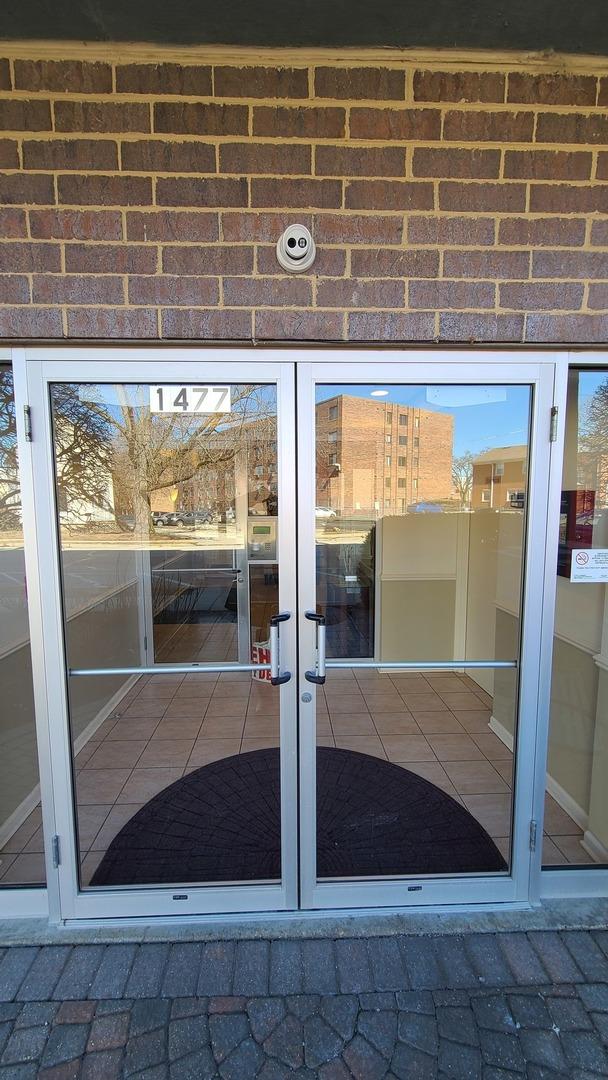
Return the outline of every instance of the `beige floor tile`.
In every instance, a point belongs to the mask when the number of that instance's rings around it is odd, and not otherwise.
[[[566,856],[557,846],[548,835],[543,836],[542,851],[542,862],[543,866],[552,866],[567,865],[569,860]]]
[[[146,741],[153,736],[159,725],[162,721],[160,717],[150,718],[137,718],[123,717],[118,722],[106,738],[106,740],[142,740]]]
[[[214,684],[199,683],[183,684],[173,697],[171,701],[177,702],[194,699],[204,702],[208,702],[212,695],[215,688]]]
[[[365,705],[370,713],[389,713],[393,714],[398,712],[405,708],[403,700],[396,694],[374,694],[367,693],[364,697]]]
[[[203,722],[198,735],[199,738],[230,739],[241,739],[246,722],[246,718],[242,716],[235,717],[231,716],[207,716]]]
[[[17,853],[0,852],[0,881],[9,868],[19,856]]]
[[[386,755],[380,738],[376,736],[340,736],[336,738],[336,747],[386,759]]]
[[[40,805],[31,812],[22,824],[13,834],[6,843],[2,849],[2,854],[7,853],[19,853],[23,851],[26,845],[40,827],[42,819]]]
[[[247,709],[247,716],[277,716],[280,712],[280,703],[278,699],[270,696],[265,700],[262,698],[257,698],[253,695],[251,695]]]
[[[484,733],[489,731],[490,711],[453,710],[453,713],[466,732],[470,733]]]
[[[432,693],[418,694],[407,691],[401,694],[402,699],[413,715],[417,715],[417,713],[446,711],[447,707],[444,703],[439,695]]]
[[[228,699],[224,701],[219,700],[211,702],[205,716],[210,717],[232,716],[245,718],[247,711],[247,699]]]
[[[476,694],[470,692],[452,693],[441,691],[441,698],[448,707],[454,711],[476,711],[480,710],[487,711],[487,705],[480,701]]]
[[[426,678],[420,673],[415,673],[403,671],[392,671],[389,676],[391,681],[400,691],[409,690],[414,693],[420,693],[429,692],[429,684]]]
[[[104,851],[99,851],[95,850],[86,854],[81,862],[80,877],[82,887],[88,887],[94,874],[101,862],[104,855]]]
[[[178,701],[174,700],[168,707],[164,715],[164,719],[195,718],[202,719],[208,710],[209,704],[208,700],[201,701],[195,698],[185,698]]]
[[[25,846],[24,852],[29,853],[44,853],[44,844],[43,829],[41,824],[32,837]]]
[[[78,838],[82,852],[88,850],[108,817],[112,812],[112,808],[108,805],[79,805],[78,810]]]
[[[467,691],[467,686],[458,676],[436,676],[428,674],[427,680],[432,690],[440,694],[447,692],[454,692],[458,693]]]
[[[334,738],[330,735],[322,735],[317,733],[316,742],[317,746],[331,747],[335,747],[335,742]]]
[[[408,711],[403,710],[402,712],[392,713],[373,713],[372,717],[376,730],[381,736],[388,735],[419,735],[422,730]]]
[[[96,851],[105,851],[115,837],[123,827],[145,804],[127,803],[115,805],[111,808],[105,820],[90,844],[90,849]]]
[[[241,753],[245,753],[257,750],[278,747],[279,741],[276,737],[268,736],[269,737],[253,738],[243,738],[241,748]]]
[[[141,768],[133,770],[125,784],[117,800],[118,803],[144,803],[148,801],[165,788],[180,778],[183,772],[183,767],[159,768]]]
[[[78,773],[76,782],[78,806],[88,804],[113,804],[117,799],[124,785],[131,773],[131,769],[85,770]]]
[[[372,671],[360,670],[362,671],[355,671],[355,679],[361,690],[372,690],[381,691],[385,686],[390,692],[394,688],[389,674]]]
[[[435,759],[432,761],[400,761],[395,763],[422,777],[441,789],[451,794],[455,790],[441,764]]]
[[[465,805],[492,837],[508,837],[510,833],[511,811],[511,794],[473,794],[462,796]]]
[[[469,736],[464,734],[428,734],[428,741],[440,761],[471,761],[483,758],[483,754]]]
[[[188,767],[199,767],[218,760],[238,754],[240,750],[241,743],[241,739],[212,739],[198,738],[194,745],[191,756],[188,762]]]
[[[154,742],[158,739],[165,740],[169,740],[173,739],[180,740],[195,740],[200,731],[202,723],[201,718],[187,717],[182,718],[161,720],[152,737]]]
[[[211,699],[212,701],[219,700],[227,700],[236,699],[240,700],[248,698],[251,692],[251,679],[247,682],[231,682],[225,683],[219,682],[214,689]]]
[[[558,835],[552,834],[551,839],[557,847],[563,854],[570,865],[594,865],[595,861],[582,845],[580,836],[568,835]]]
[[[318,715],[317,713],[316,720],[316,731],[318,735],[329,737],[333,737],[333,730],[328,716]]]
[[[461,794],[489,793],[487,794],[504,793],[509,792],[509,787],[488,761],[477,761],[444,761],[444,768],[455,788]]]
[[[0,865],[0,879],[3,885],[12,885],[27,884],[34,885],[43,884],[46,880],[46,874],[43,854],[37,852],[20,854],[14,857],[10,856],[10,865],[8,859]]]
[[[186,674],[180,687],[182,691],[188,686],[200,686],[204,685],[213,686],[218,682],[218,673],[201,671],[199,672],[192,672]]]
[[[98,742],[90,742],[86,743],[76,756],[75,759],[76,769],[82,769],[91,757],[97,750],[101,744]]]
[[[513,762],[512,757],[508,760],[491,760],[491,764],[507,783],[510,786],[512,786],[513,770]]]
[[[165,699],[156,699],[141,701],[137,699],[133,704],[129,705],[122,715],[125,718],[161,718],[166,711],[170,703]]]
[[[97,749],[86,763],[85,769],[100,769],[133,768],[147,745],[146,741],[140,740],[107,740],[100,744]]]
[[[385,735],[381,738],[388,759],[393,762],[412,761],[435,761],[436,757],[426,739],[421,735]]]
[[[162,685],[148,685],[138,692],[134,699],[136,702],[166,700],[171,700],[177,691],[177,687],[170,687]]]
[[[545,797],[544,828],[545,832],[554,838],[555,836],[574,835],[582,836],[582,830],[548,793]]]
[[[493,841],[507,863],[508,865],[510,861],[510,837],[494,837]]]
[[[354,695],[345,695],[340,697],[328,698],[327,705],[330,715],[345,714],[355,713],[360,714],[367,711],[366,701],[362,694]]]
[[[174,739],[170,740],[156,739],[149,742],[138,763],[139,768],[185,766],[188,761],[194,745],[194,739],[187,740]]]
[[[480,688],[474,690],[475,695],[480,699],[485,708],[491,708],[493,704],[493,700],[491,696],[485,691]]]
[[[278,738],[280,731],[280,716],[261,716],[259,717],[251,717],[246,719],[244,730],[241,734],[246,738],[256,738],[272,736]]]
[[[415,718],[417,723],[424,734],[464,734],[464,730],[460,724],[448,710],[441,712],[418,712]]]
[[[100,742],[107,738],[117,726],[121,720],[121,716],[119,714],[109,717],[104,721],[95,730],[88,741],[91,742]]]
[[[331,726],[334,736],[343,735],[376,735],[376,729],[369,713],[339,714],[330,713]]]
[[[492,731],[485,733],[472,733],[471,737],[476,744],[487,758],[493,760],[511,760],[512,756],[511,750]]]
[[[243,684],[249,686],[253,681],[250,672],[236,671],[227,671],[219,674],[218,684],[223,685],[230,684],[228,685]]]

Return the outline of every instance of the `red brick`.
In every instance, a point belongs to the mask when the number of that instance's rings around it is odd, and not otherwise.
[[[39,272],[58,273],[61,269],[60,248],[58,244],[23,242],[0,243],[0,271],[7,272]]]
[[[255,179],[251,180],[251,207],[340,208],[342,201],[342,181],[303,179]]]
[[[562,145],[570,143],[603,144],[608,144],[608,117],[604,114],[596,114],[584,115],[578,112],[569,114],[542,113],[538,115],[536,137],[537,142],[553,142]]]
[[[28,304],[30,301],[30,287],[28,277],[15,274],[3,274],[0,278],[0,304]]]
[[[321,311],[259,310],[255,312],[255,336],[257,340],[320,341],[343,340],[343,317],[341,313]]]
[[[439,139],[441,135],[441,114],[439,110],[427,109],[405,109],[401,110],[372,108],[361,108],[353,107],[350,114],[350,134],[353,139],[395,140],[404,141],[417,140],[422,141]]]
[[[593,76],[570,74],[531,74],[520,72],[511,72],[509,75],[507,101],[515,103],[550,105],[596,105],[597,79]]]
[[[433,208],[434,196],[432,184],[423,182],[418,183],[391,181],[355,180],[346,185],[345,202],[346,208],[359,209],[398,210],[427,210]]]
[[[392,249],[380,248],[382,249],[365,249],[351,252],[351,269],[354,277],[388,277],[409,278],[413,277],[436,278],[439,272],[439,253],[435,251]]]
[[[4,208],[0,207],[0,237],[7,239],[27,238],[27,221],[25,211],[17,208]]]
[[[495,285],[489,282],[443,281],[410,281],[408,294],[410,307],[416,309],[428,309],[432,310],[445,309],[463,309],[494,308],[495,302]]]
[[[533,343],[599,343],[604,344],[608,338],[608,315],[593,315],[575,314],[571,315],[531,314],[526,319],[526,341]]]
[[[154,106],[154,132],[199,135],[246,135],[248,131],[248,107],[239,105],[225,105],[214,103],[207,104],[180,102],[157,102]]]
[[[418,101],[447,102],[504,102],[505,76],[496,72],[477,72],[467,71],[455,72],[419,70],[414,73],[414,99]]]
[[[160,210],[153,212],[129,212],[126,217],[127,227],[127,236],[129,240],[139,240],[168,242],[172,241],[207,242],[217,241],[219,234],[218,214],[202,211],[174,211]]]
[[[216,173],[216,154],[214,146],[194,141],[179,143],[157,140],[151,141],[124,141],[121,145],[121,166],[124,171],[151,172],[177,172]]]
[[[0,204],[13,204],[17,205],[30,204],[54,204],[55,200],[53,177],[40,174],[14,174],[0,175]]]
[[[91,176],[65,174],[58,177],[58,197],[60,203],[78,206],[83,205],[115,206],[148,205],[152,202],[152,183],[149,178],[130,176],[95,175]]]
[[[469,217],[434,217],[414,216],[409,219],[408,228],[408,244],[436,244],[442,246],[458,246],[471,244],[478,245],[493,245],[495,228],[493,219],[487,218],[473,219]]]
[[[314,216],[314,236],[316,242],[326,243],[373,244],[384,244],[394,245],[402,243],[403,227],[402,218],[393,216],[342,214],[320,214]]]
[[[16,141],[7,139],[0,139],[0,168],[15,169],[19,167],[18,145]]]
[[[155,247],[136,245],[113,245],[76,243],[65,246],[65,265],[67,273],[154,274],[157,268],[157,252]]]
[[[597,178],[604,180],[608,179],[608,153],[604,153],[600,152],[598,155],[597,170]]]
[[[260,107],[253,108],[253,136],[284,138],[339,138],[345,135],[345,109],[337,107]]]
[[[321,176],[380,176],[404,177],[405,173],[405,149],[393,147],[341,147],[320,145],[315,148],[315,174]]]
[[[176,309],[162,309],[162,337],[169,339],[234,340],[250,340],[252,336],[252,313],[248,311],[204,310]]]
[[[23,341],[28,339],[49,338],[57,338],[62,336],[62,319],[60,310],[48,308],[38,308],[27,305],[19,307],[0,306],[0,337],[7,339],[13,338]]]
[[[532,142],[534,129],[534,114],[530,112],[512,112],[466,111],[454,110],[446,113],[444,122],[443,137],[447,141],[467,142],[471,141],[494,142]]]
[[[99,132],[108,133],[141,132],[145,133],[150,131],[150,110],[148,104],[138,103],[83,101],[70,101],[55,102],[55,129],[60,132]]]
[[[348,339],[363,341],[405,341],[409,342],[434,340],[435,332],[435,322],[434,315],[426,313],[359,312],[348,314]]]
[[[68,336],[79,338],[112,339],[123,339],[129,341],[140,338],[156,338],[158,335],[156,310],[141,308],[137,309],[117,308],[82,308],[67,309]]]
[[[299,277],[279,279],[271,278],[231,277],[224,279],[223,286],[224,305],[228,306],[241,307],[267,307],[310,306],[312,301],[311,284],[309,280]]]
[[[597,246],[608,246],[608,223],[607,219],[602,221],[595,221],[592,223],[591,236],[591,244]]]
[[[243,98],[308,98],[308,72],[307,68],[258,67],[216,66],[214,70],[214,93],[216,97]]]
[[[498,178],[500,170],[500,150],[493,150],[416,147],[413,156],[413,175],[421,177],[436,177],[489,179]]]
[[[584,219],[559,218],[518,218],[514,217],[499,221],[498,240],[499,244],[528,247],[557,246],[579,246],[585,243],[586,223]]]
[[[535,184],[530,187],[530,204],[529,208],[531,212],[549,212],[561,214],[576,213],[598,212],[608,213],[608,186],[574,186],[570,184]]]
[[[442,313],[440,317],[440,326],[439,339],[445,341],[493,342],[502,341],[520,342],[523,338],[524,324],[524,315],[491,314],[486,312],[462,313]]]
[[[310,270],[310,274],[316,276],[329,276],[336,277],[344,274],[346,267],[346,255],[344,251],[334,248],[317,247],[315,261]],[[276,245],[257,246],[257,258],[256,267],[258,273],[268,275],[285,275],[284,269],[279,265],[276,254]]]
[[[118,93],[125,93],[157,95],[210,96],[212,92],[211,67],[203,65],[183,65],[175,63],[158,63],[154,64],[138,64],[116,65],[116,89]]]
[[[524,184],[485,183],[479,182],[466,183],[445,181],[439,183],[439,209],[444,210],[475,212],[523,212],[526,208],[526,188]]]
[[[248,187],[246,178],[239,179],[159,178],[156,187],[156,201],[159,206],[218,207],[246,207],[248,200]]]
[[[588,306],[593,309],[608,310],[608,283],[605,282],[601,283],[592,283],[589,287],[589,291]]]
[[[86,171],[95,170],[113,170],[118,168],[118,155],[116,143],[110,141],[81,139],[77,140],[59,140],[48,141],[27,141],[23,143],[23,163],[25,169],[74,170]]]
[[[599,80],[599,86],[598,99],[597,104],[600,106],[604,106],[608,105],[608,78],[604,77]]]
[[[505,151],[504,176],[508,178],[523,179],[580,180],[589,179],[591,174],[592,158],[591,153],[582,153],[562,151],[528,150],[530,151]]]
[[[220,276],[252,273],[253,267],[253,248],[240,246],[221,246],[205,247],[194,245],[183,247],[166,247],[163,251],[163,271],[170,274],[202,275]]]
[[[89,94],[94,93],[110,93],[112,89],[112,73],[110,64],[99,62],[84,62],[77,60],[22,60],[16,59],[14,63],[15,77],[15,90],[64,92]]]
[[[37,239],[93,240],[122,240],[122,217],[120,211],[91,211],[46,209],[29,211],[31,235]]]
[[[318,307],[359,308],[402,308],[404,304],[404,286],[402,281],[393,279],[362,280],[352,279],[321,279],[317,286],[317,303]]]
[[[486,279],[523,279],[528,277],[529,269],[529,254],[525,251],[520,252],[506,251],[464,251],[446,251],[444,255],[444,273],[446,277],[455,278]]]
[[[78,274],[72,275],[56,275],[40,274],[33,277],[32,290],[33,303],[46,304],[72,304],[76,305],[87,304],[123,304],[125,300],[123,278],[108,275],[99,277]]]
[[[608,278],[608,253],[598,252],[574,252],[563,250],[559,251],[534,251],[532,258],[532,278],[572,278],[576,279],[601,278]]]
[[[158,275],[156,276],[138,276],[129,278],[128,287],[129,302],[134,305],[155,306],[206,306],[219,304],[219,284],[216,278],[208,277],[199,277]]]
[[[12,90],[11,83],[10,67],[8,59],[0,59],[0,90],[7,91],[5,90]]]
[[[0,99],[0,130],[21,132],[22,131],[50,131],[52,127],[50,102],[42,100]]]
[[[312,153],[310,146],[299,144],[277,144],[238,143],[220,145],[219,168],[222,173],[253,174],[310,174]]]
[[[293,213],[266,213],[262,212],[236,213],[225,212],[221,216],[221,231],[222,239],[228,242],[253,241],[263,242],[268,241],[277,241],[286,227],[294,222]],[[298,222],[312,229],[312,216],[298,211]]]
[[[405,93],[405,72],[398,70],[379,67],[358,67],[348,68],[316,67],[314,78],[315,97],[353,100],[354,99],[403,100]]]
[[[567,282],[553,283],[533,283],[528,282],[500,285],[500,307],[521,311],[546,310],[577,310],[581,307],[584,291],[584,286]]]

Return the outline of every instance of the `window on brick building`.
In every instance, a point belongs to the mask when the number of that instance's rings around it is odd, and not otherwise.
[[[414,420],[414,425],[416,429],[418,429],[420,425],[420,421],[418,416]]]
[[[389,433],[385,436],[385,440],[387,444],[390,444],[392,441],[392,437]]]
[[[400,426],[407,426],[408,424],[408,418],[407,414],[400,414],[399,417],[399,422]]]
[[[329,419],[337,419],[338,415],[338,405],[334,405],[329,407]]]
[[[413,444],[415,450],[419,448],[419,438],[415,436]]]
[[[390,488],[391,484],[391,479],[390,477],[386,477],[385,480],[385,487]]]
[[[418,486],[418,483],[417,478],[413,478],[412,482],[412,486],[414,490],[416,490]]]
[[[406,479],[404,478],[398,478],[398,487],[401,488],[405,488],[406,486]]]
[[[337,453],[331,453],[328,457],[328,464],[334,466],[338,464],[338,457]]]
[[[399,438],[399,445],[402,446],[407,446],[408,441],[408,437],[400,435]]]
[[[391,455],[387,455],[386,458],[386,466],[389,467],[392,465],[392,457]]]
[[[333,443],[337,442],[338,438],[338,432],[336,431],[332,431],[334,432],[329,432],[327,437],[328,441],[328,442]]]
[[[386,415],[386,423],[388,424],[392,424],[393,415],[392,412],[387,412]]]
[[[399,456],[398,459],[398,467],[405,468],[406,466],[406,457],[404,456]]]

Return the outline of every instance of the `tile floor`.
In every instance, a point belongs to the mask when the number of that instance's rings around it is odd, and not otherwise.
[[[226,756],[279,744],[278,691],[242,672],[141,678],[78,754],[76,764],[83,883],[87,884],[111,841],[126,822],[152,796],[189,771]],[[507,858],[508,854],[511,807],[512,754],[488,726],[492,701],[469,676],[449,674],[385,674],[345,669],[331,671],[325,687],[318,689],[317,727],[319,744],[352,749],[390,760],[423,776],[463,803],[488,831]],[[0,853],[0,881],[5,884],[42,880],[42,836],[40,810],[36,808]],[[551,797],[547,796],[544,844],[544,862],[552,865],[593,861],[581,845],[582,831]]]

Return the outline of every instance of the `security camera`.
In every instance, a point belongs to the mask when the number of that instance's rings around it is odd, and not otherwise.
[[[309,269],[315,260],[316,252],[315,243],[309,230],[304,225],[295,224],[286,228],[277,243],[276,250],[278,262],[283,269],[293,273],[300,273]]]

